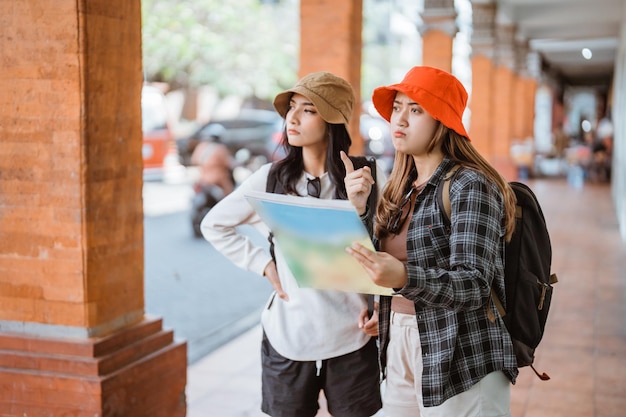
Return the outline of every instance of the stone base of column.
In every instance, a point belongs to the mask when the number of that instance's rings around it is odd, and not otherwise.
[[[162,330],[162,319],[147,316],[142,322],[101,338],[79,339],[41,338],[16,334],[0,333],[0,416],[28,416],[119,417],[123,416],[144,417],[186,417],[186,400],[185,393],[187,364],[186,343],[174,340],[173,332]]]

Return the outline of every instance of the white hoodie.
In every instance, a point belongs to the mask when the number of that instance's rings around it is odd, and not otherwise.
[[[317,361],[339,356],[356,351],[366,344],[370,338],[358,326],[359,315],[367,305],[366,298],[360,294],[299,288],[285,261],[279,246],[275,242],[275,252],[278,272],[282,287],[289,297],[289,301],[285,301],[272,293],[262,314],[263,328],[273,348],[286,358],[297,361]],[[266,164],[255,172],[233,192],[212,208],[201,224],[202,235],[220,252],[239,267],[262,275],[271,258],[267,250],[254,244],[250,238],[239,233],[236,228],[245,224],[251,225],[264,236],[269,235],[269,229],[261,220],[244,196],[250,191],[265,191],[267,178],[271,164]],[[334,188],[328,175],[321,176],[321,198],[333,198]],[[314,177],[304,172],[297,185],[299,195],[306,195],[306,179]]]

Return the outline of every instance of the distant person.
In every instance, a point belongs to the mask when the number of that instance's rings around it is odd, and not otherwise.
[[[236,229],[245,224],[253,225],[265,237],[270,231],[243,196],[250,191],[266,191],[268,174],[274,175],[286,193],[304,198],[350,199],[360,214],[367,214],[366,203],[374,180],[369,167],[349,171],[348,176],[340,155],[348,152],[351,142],[347,127],[351,119],[355,98],[353,89],[346,80],[327,72],[316,72],[303,77],[294,87],[277,95],[274,101],[275,108],[286,121],[282,142],[287,157],[277,162],[263,165],[249,177],[232,193],[215,206],[204,219],[201,226],[204,237],[219,251],[238,266],[266,277],[275,289],[262,314],[263,339],[261,346],[262,368],[262,411],[272,416],[289,417],[314,417],[318,411],[318,399],[322,390],[326,397],[328,409],[334,417],[366,417],[375,414],[381,407],[376,341],[377,317],[368,318],[366,297],[362,294],[300,288],[288,267],[279,246],[275,245],[275,258]]]
[[[557,158],[564,158],[566,155],[566,150],[570,145],[570,137],[566,133],[562,126],[557,126],[554,130],[553,134],[554,140],[554,147]]]
[[[510,416],[510,387],[518,373],[512,342],[504,323],[491,299],[491,289],[495,290],[500,300],[504,300],[504,266],[503,253],[506,239],[510,239],[515,225],[515,195],[506,181],[473,147],[461,120],[468,94],[455,76],[435,68],[419,66],[411,69],[400,83],[377,88],[373,91],[373,103],[380,114],[389,122],[396,154],[393,167],[378,206],[375,229],[379,252],[373,252],[356,243],[348,250],[363,266],[377,285],[394,289],[396,295],[380,297],[379,323],[380,359],[387,379],[382,409],[386,417],[495,417]],[[450,185],[451,225],[447,227],[435,194],[443,178],[456,165],[458,169]]]
[[[611,175],[612,156],[613,144],[613,125],[610,119],[605,116],[599,121],[597,131],[596,133],[597,137],[591,149],[592,153],[588,175],[592,181],[602,182],[606,182],[610,181]]]
[[[228,149],[221,141],[220,136],[217,134],[211,136],[211,140],[203,140],[196,146],[191,156],[191,164],[200,167],[200,173],[198,181],[201,185],[216,185],[220,187],[225,195],[229,194],[233,191],[235,187],[233,175],[234,160]]]

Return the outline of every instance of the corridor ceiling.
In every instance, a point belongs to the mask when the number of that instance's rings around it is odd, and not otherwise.
[[[520,38],[529,41],[531,50],[539,52],[550,71],[562,79],[567,84],[577,86],[593,86],[608,87],[611,82],[617,51],[621,22],[626,5],[626,0],[498,0],[498,19],[504,23],[513,23],[517,28],[517,33]],[[583,55],[583,48],[588,48],[591,53],[591,59],[586,59]]]

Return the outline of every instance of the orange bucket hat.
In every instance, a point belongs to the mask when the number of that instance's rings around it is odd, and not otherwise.
[[[462,136],[470,140],[462,122],[462,117],[467,101],[468,96],[466,90],[458,79],[447,72],[433,67],[423,66],[414,66],[405,76],[401,83],[376,88],[373,93],[372,100],[376,109],[383,118],[390,122],[395,95],[398,91],[405,94],[421,106],[435,119]]]

